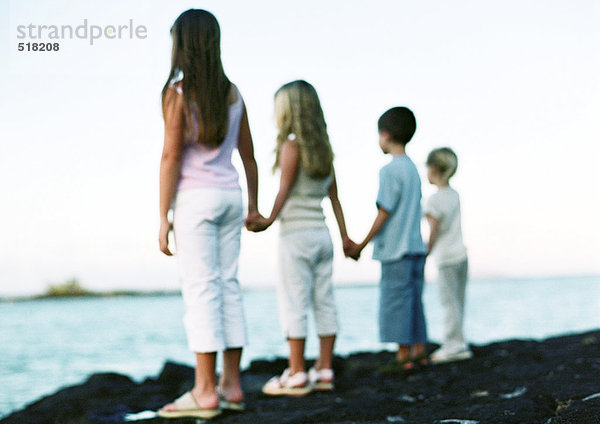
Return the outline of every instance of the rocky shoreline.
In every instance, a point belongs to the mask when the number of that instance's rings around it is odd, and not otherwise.
[[[567,423],[600,424],[600,330],[585,333],[552,338],[543,341],[523,340],[508,340],[481,346],[473,346],[474,358],[463,362],[432,366],[407,374],[399,372],[382,372],[380,368],[393,358],[392,352],[358,353],[335,359],[336,389],[333,393],[313,393],[303,398],[267,398],[259,389],[269,377],[282,371],[285,366],[285,360],[254,361],[243,374],[243,384],[246,394],[247,411],[240,413],[225,413],[212,421],[219,423],[405,423],[410,424],[427,423],[470,424],[498,423],[557,424]],[[83,384],[63,389],[28,406],[1,420],[0,424],[99,424],[127,422],[197,424],[199,419],[164,420],[143,412],[155,410],[190,388],[193,381],[193,371],[190,367],[167,362],[159,376],[137,384],[125,376],[111,373],[93,375]]]

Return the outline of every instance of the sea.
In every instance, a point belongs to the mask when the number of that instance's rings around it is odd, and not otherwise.
[[[64,299],[0,300],[0,418],[66,386],[82,383],[93,373],[114,372],[125,374],[138,381],[157,376],[166,360],[193,365],[193,354],[188,351],[182,322],[183,304],[180,295],[99,297]],[[541,340],[553,336],[600,329],[600,276],[577,276],[579,277],[481,279],[470,281],[468,285],[465,318],[465,332],[471,344],[484,344],[512,338]],[[381,344],[378,340],[377,312],[378,308],[378,286],[372,285],[342,285],[334,287],[341,328],[336,345],[336,353],[342,356],[361,351],[394,350],[394,345]],[[250,343],[244,350],[242,367],[247,367],[252,360],[287,356],[287,346],[278,325],[275,290],[270,289],[244,289],[244,301]],[[427,283],[424,292],[424,302],[430,340],[437,343],[442,335],[443,319],[436,284]],[[316,357],[318,344],[312,327],[307,343],[307,358]]]

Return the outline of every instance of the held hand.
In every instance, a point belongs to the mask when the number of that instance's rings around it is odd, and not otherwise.
[[[246,219],[245,224],[246,228],[250,231],[259,232],[263,231],[269,227],[271,223],[259,213],[255,212],[248,215]]]
[[[250,223],[247,227],[250,231],[257,232],[261,232],[267,229],[271,224],[271,223],[268,219],[261,216],[261,217],[257,219]]]
[[[362,249],[361,248],[359,245],[355,245],[351,247],[348,250],[347,256],[351,258],[356,261],[358,261],[360,257]]]
[[[161,252],[168,256],[172,256],[173,255],[168,246],[168,235],[172,228],[172,224],[168,220],[165,219],[161,220],[159,234],[159,247]]]
[[[245,220],[244,224],[247,230],[251,231],[251,227],[255,224],[255,222],[261,218],[262,218],[262,215],[257,211],[251,211],[253,212],[249,212]]]
[[[347,251],[355,244],[348,236],[342,238],[342,243],[344,253],[347,258],[348,256]]]
[[[362,250],[362,248],[354,242],[349,238],[345,238],[343,241],[343,248],[345,256],[354,259],[356,262],[359,258]]]

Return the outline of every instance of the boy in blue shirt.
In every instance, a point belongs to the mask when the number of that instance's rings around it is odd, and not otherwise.
[[[405,147],[414,135],[416,128],[416,121],[413,113],[407,107],[394,107],[383,114],[378,120],[379,144],[384,154],[392,154],[392,161],[380,170],[377,203],[378,213],[369,232],[361,244],[348,243],[345,247],[346,255],[358,260],[362,250],[373,238],[374,242],[373,258],[381,262],[380,302],[379,318],[380,338],[382,342],[398,343],[396,359],[403,369],[412,369],[416,363],[427,364],[425,346],[427,339],[426,326],[422,302],[425,257],[427,250],[421,236],[420,223],[422,215],[421,204],[421,182],[415,165],[405,153]]]

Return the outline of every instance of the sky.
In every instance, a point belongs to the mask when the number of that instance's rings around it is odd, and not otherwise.
[[[600,197],[598,167],[600,152],[600,5],[594,0],[568,1],[341,1],[145,1],[0,0],[0,177],[2,242],[0,246],[0,295],[32,294],[73,277],[92,290],[169,290],[178,288],[176,260],[158,252],[158,170],[163,133],[159,93],[168,75],[171,44],[169,28],[180,13],[190,7],[210,9],[221,23],[222,57],[226,73],[242,92],[248,111],[259,169],[259,208],[268,215],[278,187],[278,177],[271,172],[275,134],[272,99],[276,88],[299,77],[313,83],[320,96],[334,153],[340,195],[351,238],[362,241],[375,215],[378,169],[391,160],[378,149],[376,123],[382,112],[399,104],[413,109],[419,128],[406,150],[420,170],[424,199],[435,191],[426,181],[425,158],[434,147],[451,146],[459,157],[459,170],[451,183],[461,195],[464,233],[473,278],[600,274]],[[277,227],[260,234],[243,233],[239,276],[242,287],[273,286],[277,280]],[[145,29],[143,37],[91,38],[21,39],[19,26],[82,26],[103,28],[132,24]],[[344,258],[330,204],[324,203],[336,251],[335,283],[373,283],[379,279],[379,266],[368,247],[358,263]],[[58,41],[59,51],[18,51],[19,42]],[[427,265],[428,279],[435,279],[434,266]]]

